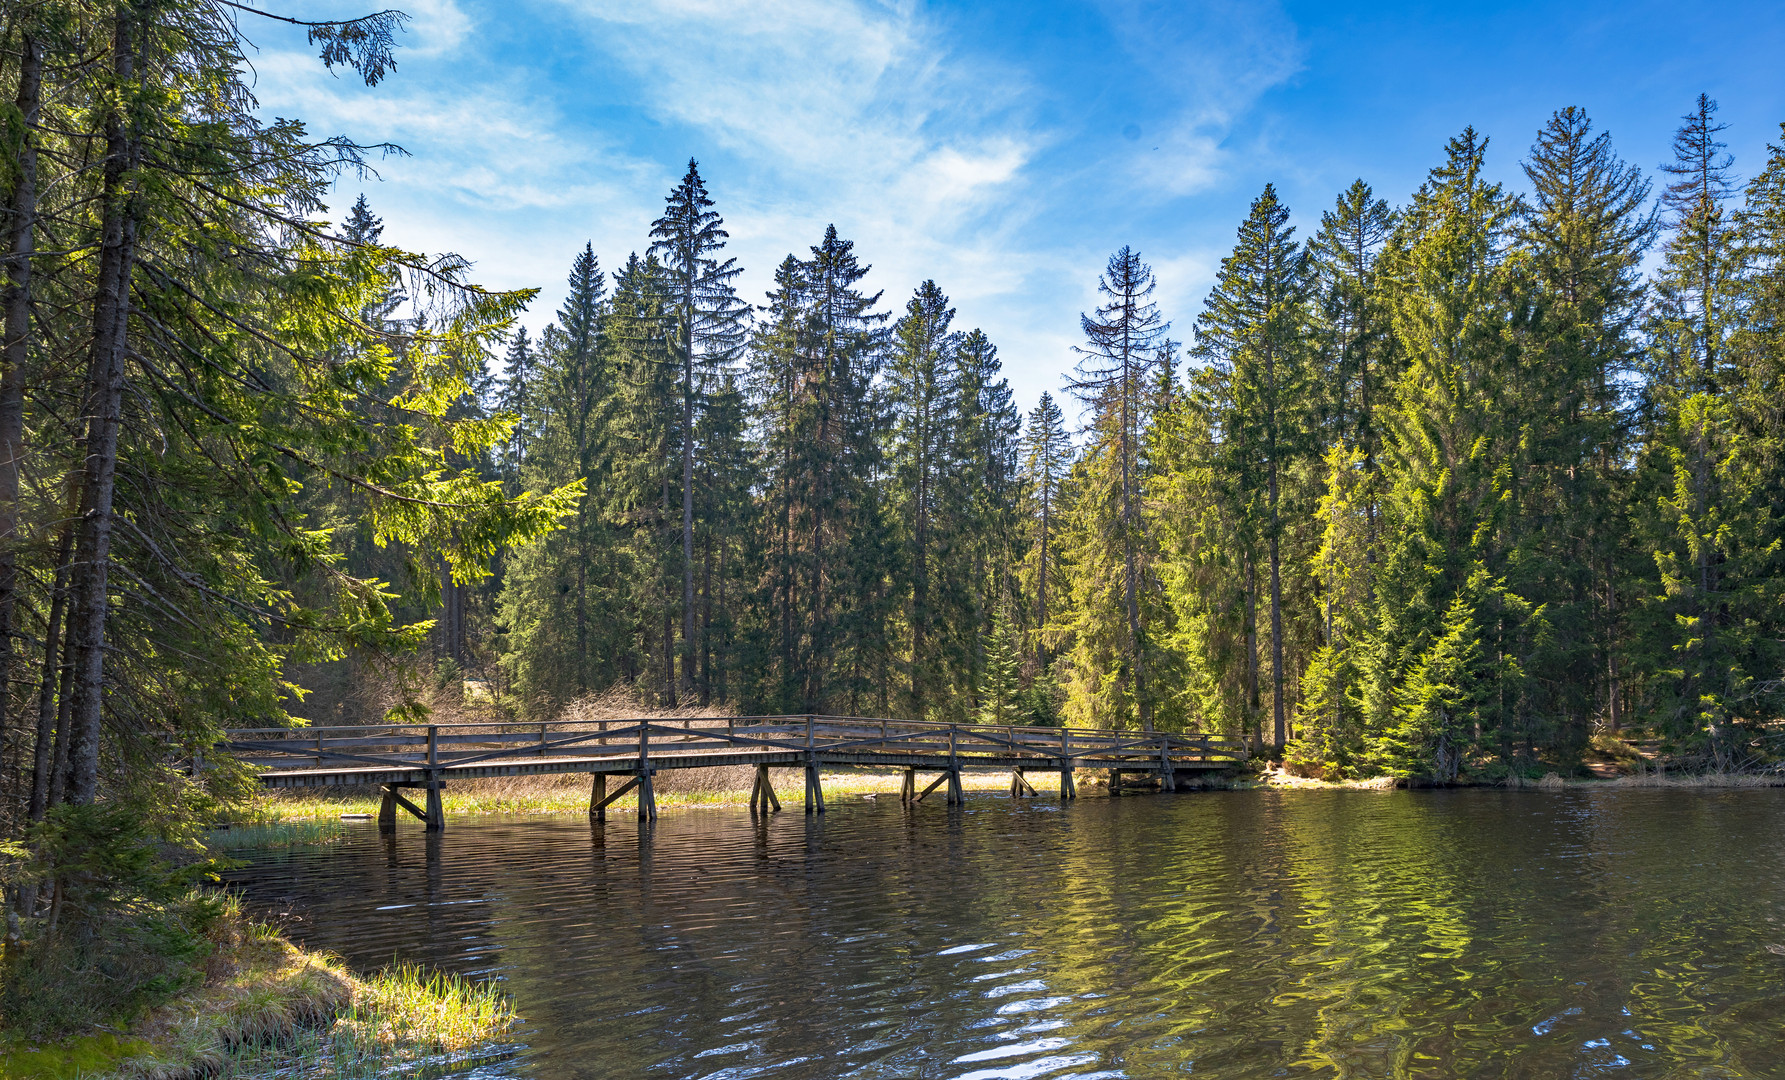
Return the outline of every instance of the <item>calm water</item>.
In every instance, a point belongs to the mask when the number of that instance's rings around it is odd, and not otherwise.
[[[370,969],[399,957],[505,981],[527,1023],[515,1051],[481,1066],[479,1077],[603,1078],[884,1077],[1785,1077],[1785,960],[1765,948],[1785,941],[1785,790],[1727,792],[1222,792],[1059,803],[974,796],[965,810],[841,798],[822,819],[790,811],[758,825],[743,811],[670,812],[645,835],[628,815],[599,827],[577,817],[460,818],[433,841],[407,819],[393,840],[368,827],[339,844],[272,855],[234,876],[256,906],[289,914],[292,935]]]

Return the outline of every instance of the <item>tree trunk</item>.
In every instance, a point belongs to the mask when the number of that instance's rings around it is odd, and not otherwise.
[[[62,667],[62,630],[66,607],[66,596],[69,573],[68,563],[72,544],[72,529],[65,526],[58,548],[54,589],[49,617],[45,630],[42,672],[39,693],[33,768],[33,784],[28,807],[29,821],[40,821],[51,804],[53,751],[59,708],[58,686]]]
[[[106,120],[106,158],[103,177],[103,206],[86,405],[88,419],[79,524],[71,584],[69,643],[72,652],[70,802],[89,804],[97,797],[103,703],[105,637],[108,612],[108,564],[113,531],[113,512],[125,368],[125,351],[139,204],[128,183],[140,149],[121,108],[114,108]],[[114,27],[114,73],[118,91],[125,94],[135,77],[135,10],[127,5],[116,17]]]
[[[1281,608],[1280,551],[1277,506],[1277,482],[1276,467],[1273,461],[1270,471],[1269,496],[1271,502],[1270,575],[1270,614],[1272,641],[1271,646],[1272,657],[1274,744],[1280,751],[1286,743],[1286,726],[1284,684],[1283,624]]]
[[[20,464],[23,454],[23,403],[29,354],[31,281],[36,211],[36,143],[33,129],[38,117],[45,48],[29,30],[22,35],[17,103],[22,125],[17,180],[8,205],[7,268],[4,308],[4,340],[0,347],[0,747],[4,747],[10,714],[10,693],[14,652],[13,628],[17,586],[16,535],[19,514]]]
[[[694,377],[692,347],[692,302],[690,298],[684,312],[684,365],[682,452],[682,516],[681,531],[682,561],[682,657],[681,670],[683,684],[692,684],[695,652],[694,629],[693,490],[694,434]]]
[[[1251,729],[1250,734],[1253,753],[1260,753],[1263,747],[1258,679],[1256,612],[1256,573],[1251,553],[1249,549],[1244,556],[1245,593],[1243,635],[1245,639],[1246,663],[1246,709]]]
[[[1134,456],[1134,441],[1132,437],[1133,411],[1130,402],[1134,385],[1139,379],[1128,372],[1124,377],[1122,431],[1118,452],[1121,456],[1122,510],[1125,575],[1124,586],[1130,659],[1134,676],[1133,691],[1142,731],[1152,732],[1153,728],[1150,700],[1147,691],[1142,639],[1138,613],[1136,540],[1138,529],[1133,502],[1132,464]]]
[[[1038,582],[1039,610],[1036,655],[1038,673],[1046,671],[1046,632],[1048,613],[1047,597],[1051,490],[1051,476],[1043,475],[1041,538]],[[1051,468],[1051,463],[1044,458],[1044,467]]]

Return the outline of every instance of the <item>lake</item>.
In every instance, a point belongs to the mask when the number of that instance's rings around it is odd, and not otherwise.
[[[1785,958],[1766,948],[1785,940],[1785,790],[1626,791],[1231,791],[1060,802],[973,795],[964,809],[839,797],[822,817],[791,811],[754,821],[744,810],[672,811],[644,830],[625,813],[600,826],[576,816],[454,818],[433,838],[406,817],[393,838],[367,824],[336,844],[266,853],[229,876],[254,909],[283,917],[291,937],[368,970],[400,959],[503,982],[526,1022],[509,1050],[479,1065],[477,1077],[831,1078],[1400,1077],[1785,1077]]]

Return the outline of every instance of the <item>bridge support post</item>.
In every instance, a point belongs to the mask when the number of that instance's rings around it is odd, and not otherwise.
[[[912,768],[906,768],[902,772],[900,799],[902,804],[910,804],[915,802],[917,798],[916,789],[916,770]]]
[[[1059,797],[1061,801],[1076,798],[1076,789],[1074,779],[1074,765],[1070,750],[1070,730],[1062,726],[1060,735],[1061,747]]]
[[[819,769],[815,763],[809,762],[805,769],[806,781],[805,804],[805,812],[809,814],[816,813],[821,814],[825,812]]]
[[[430,775],[426,785],[426,811],[425,826],[427,831],[444,831],[444,818],[441,791],[444,783]]]
[[[655,821],[658,816],[651,771],[648,767],[637,770],[638,814],[640,821]]]
[[[589,812],[590,817],[598,821],[606,821],[607,777],[605,773],[596,772],[592,774],[592,781]]]
[[[948,788],[948,803],[957,806],[964,805],[964,791],[961,778],[961,770],[957,765],[949,770],[947,774]]]
[[[781,807],[770,778],[769,765],[756,765],[755,775],[750,802],[751,813],[767,813],[771,811],[779,812]]]
[[[1112,768],[1108,770],[1108,787],[1109,793],[1112,798],[1120,796],[1121,792],[1122,773],[1120,769]]]
[[[384,785],[382,789],[382,795],[379,813],[377,820],[379,833],[394,833],[396,828],[396,817],[397,805],[395,788],[391,785]]]
[[[1038,792],[1027,782],[1024,767],[1018,767],[1012,772],[1011,793],[1012,798],[1021,798],[1037,796]]]

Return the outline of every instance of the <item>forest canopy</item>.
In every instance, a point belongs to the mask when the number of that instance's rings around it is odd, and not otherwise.
[[[1058,390],[1019,411],[993,340],[959,320],[942,282],[924,281],[902,298],[866,291],[867,261],[834,226],[780,263],[765,297],[740,296],[721,209],[692,159],[634,252],[577,255],[564,304],[537,337],[517,323],[534,294],[480,289],[462,259],[393,247],[364,196],[337,217],[324,204],[388,152],[258,115],[235,4],[42,0],[7,8],[3,374],[0,384],[0,797],[9,836],[65,805],[128,800],[188,821],[244,791],[242,773],[201,757],[226,728],[422,717],[433,686],[482,679],[497,710],[537,719],[616,685],[665,704],[701,702],[727,709],[1231,733],[1311,774],[1457,780],[1575,761],[1595,732],[1639,729],[1716,768],[1766,758],[1781,709],[1785,147],[1743,184],[1719,141],[1715,102],[1695,102],[1658,179],[1625,161],[1580,109],[1558,110],[1518,160],[1490,161],[1488,139],[1469,128],[1438,150],[1426,182],[1395,206],[1360,180],[1300,220],[1269,185],[1255,199],[1200,311],[1161,312],[1143,253],[1122,245],[1109,259]],[[392,75],[396,12],[308,26],[323,63],[374,84]]]

